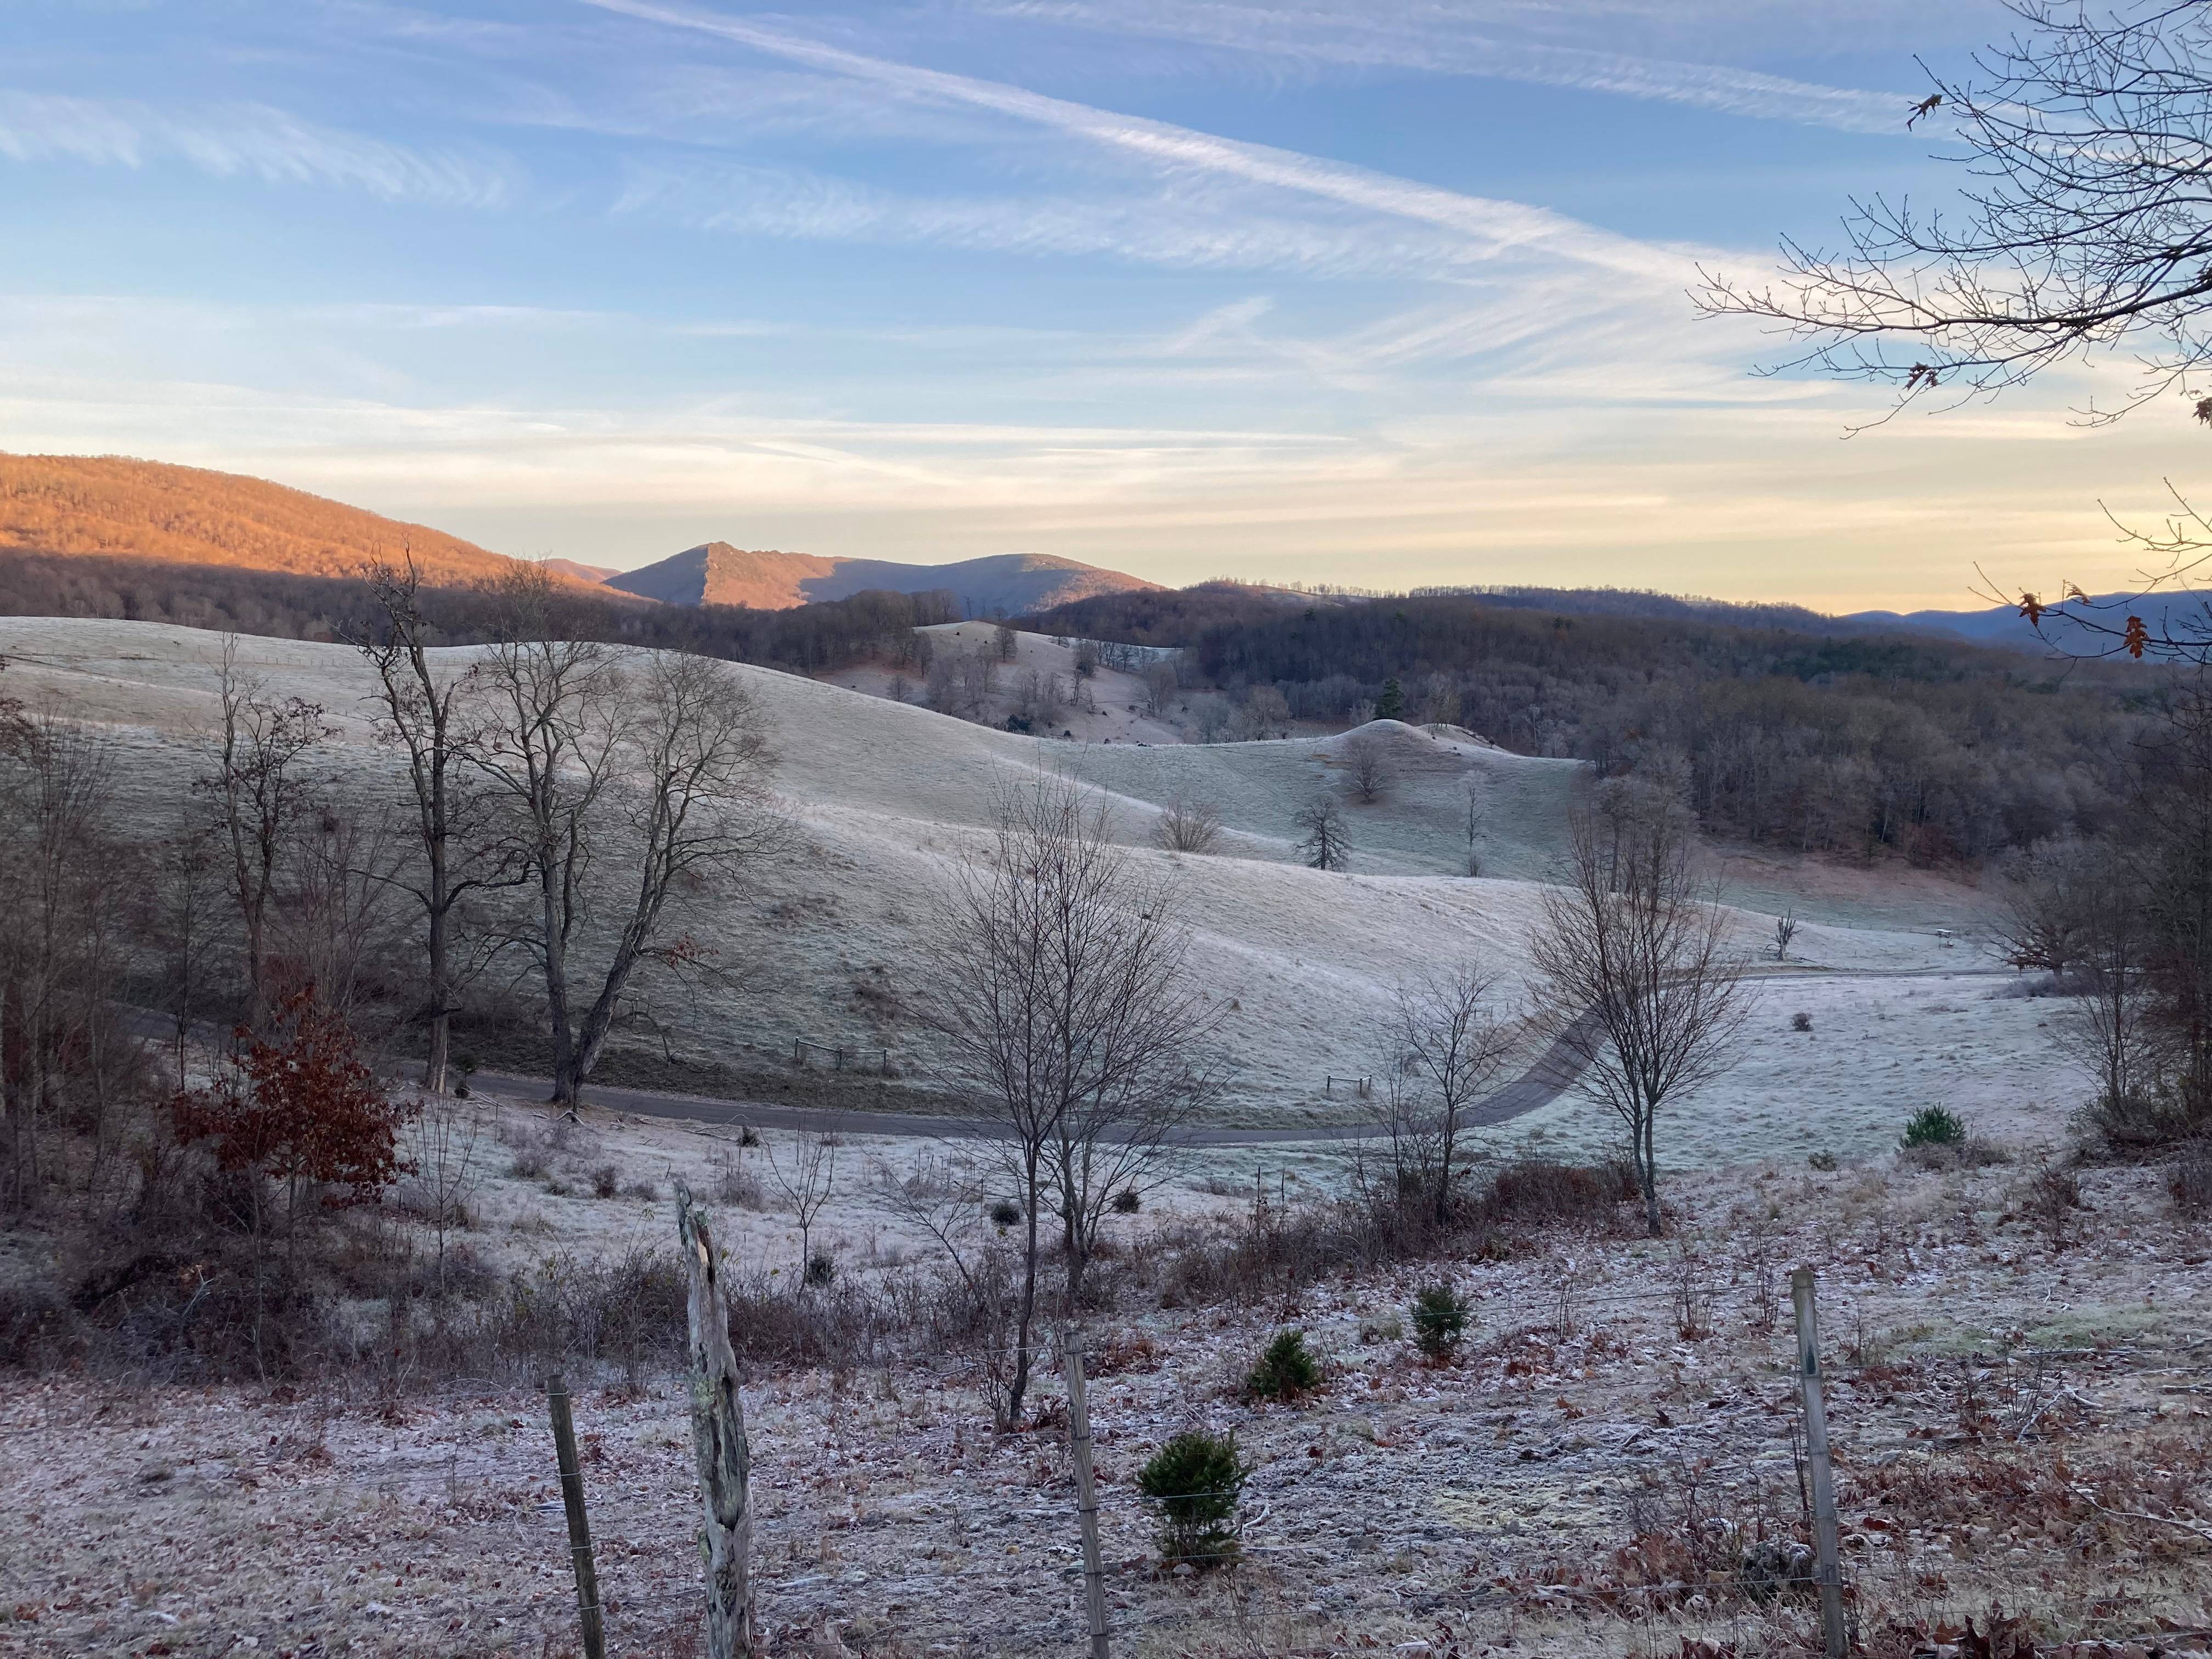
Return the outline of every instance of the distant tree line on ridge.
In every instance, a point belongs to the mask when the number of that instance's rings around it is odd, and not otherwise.
[[[2098,833],[2116,817],[2131,748],[2172,688],[2166,673],[2148,665],[2062,665],[1982,647],[1907,636],[1830,637],[1701,617],[1560,614],[1473,594],[1439,594],[1355,605],[1310,605],[1261,590],[1220,585],[1176,592],[1144,592],[1085,600],[1032,620],[1040,629],[1181,650],[1176,670],[1184,690],[1209,688],[1232,702],[1280,698],[1295,720],[1342,726],[1371,719],[1395,681],[1407,720],[1460,724],[1519,754],[1585,759],[1606,776],[1636,775],[1676,783],[1709,832],[1797,850],[1940,864],[1977,860],[2057,835]]]
[[[359,635],[376,621],[368,589],[359,578],[301,575],[248,568],[117,557],[0,551],[0,615],[106,617],[163,623],[258,635],[325,641]],[[717,605],[668,605],[562,588],[549,595],[548,623],[563,637],[690,653],[805,673],[818,672],[872,658],[927,669],[926,646],[914,638],[914,629],[963,619],[962,608],[949,591],[908,594],[875,592],[779,611]],[[426,582],[419,597],[433,645],[484,644],[498,637],[506,603],[490,585],[434,586]]]

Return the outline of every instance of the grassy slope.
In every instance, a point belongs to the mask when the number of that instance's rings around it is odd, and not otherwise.
[[[884,985],[900,1000],[922,993],[928,905],[988,821],[994,781],[1054,770],[1108,791],[1117,832],[1145,859],[1177,862],[1187,875],[1194,972],[1229,1006],[1224,1037],[1241,1077],[1233,1113],[1240,1121],[1285,1121],[1345,1109],[1322,1080],[1375,1070],[1371,1029],[1396,982],[1427,965],[1474,951],[1518,974],[1547,864],[1582,774],[1573,763],[1522,758],[1387,726],[1404,758],[1401,782],[1383,802],[1350,809],[1358,854],[1352,875],[1323,875],[1295,862],[1289,817],[1299,801],[1339,773],[1340,737],[1189,748],[1078,744],[1020,737],[794,676],[734,665],[763,700],[783,758],[779,785],[805,827],[807,847],[760,872],[754,889],[692,905],[689,925],[730,961],[763,964],[758,982],[742,992],[710,992],[671,1013],[679,1048],[706,1058],[786,1049],[792,1037],[886,1048],[911,1071],[921,1070],[926,1046],[912,1014],[861,988]],[[174,823],[194,763],[188,744],[210,714],[220,635],[162,624],[27,617],[0,622],[10,692],[114,724],[128,750],[120,783],[149,830]],[[343,647],[249,638],[242,659],[277,691],[320,701],[346,731],[331,765],[356,789],[392,789],[391,758],[368,741],[365,670]],[[1794,955],[1838,967],[1949,966],[1967,952],[1938,953],[1926,933],[1856,927],[1841,902],[1802,929]],[[1228,856],[1176,858],[1149,846],[1158,805],[1179,788],[1219,801],[1231,832]],[[1483,854],[1496,878],[1460,879],[1464,793],[1473,776],[1488,805]],[[1765,916],[1745,915],[1747,945],[1769,933]],[[457,669],[474,653],[446,653]]]

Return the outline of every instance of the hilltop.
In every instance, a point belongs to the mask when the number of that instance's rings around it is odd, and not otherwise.
[[[939,565],[744,550],[718,541],[701,544],[641,568],[605,578],[608,587],[671,604],[730,605],[763,610],[789,609],[874,591],[902,593],[949,592],[969,616],[1024,614],[1104,595],[1155,589],[1155,583],[1063,558],[1034,554],[998,555]]]
[[[413,557],[427,581],[434,586],[472,586],[495,578],[520,562],[425,526],[389,519],[366,510],[247,476],[123,458],[0,454],[0,551],[76,559],[131,561],[136,566],[211,567],[299,577],[349,579],[370,560]],[[556,576],[581,591],[587,584],[556,569]]]

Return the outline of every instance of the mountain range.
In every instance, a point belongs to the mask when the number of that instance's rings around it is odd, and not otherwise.
[[[949,591],[967,616],[1021,615],[1106,593],[1154,589],[1157,584],[1049,555],[1002,554],[939,565],[743,550],[720,541],[700,544],[647,566],[605,578],[608,587],[665,603],[730,605],[777,611],[872,591],[908,593]]]
[[[237,586],[256,575],[345,583],[369,560],[413,556],[429,586],[474,588],[520,562],[448,534],[250,477],[117,457],[0,455],[0,552],[44,565],[40,592],[58,592],[58,572],[101,570],[91,581],[109,586],[158,569],[166,581]],[[1131,575],[1046,554],[1002,554],[939,565],[743,549],[714,540],[628,572],[557,557],[538,562],[569,590],[681,606],[708,605],[782,611],[866,592],[948,592],[966,616],[1037,617],[1093,600],[1170,606],[1199,603],[1218,583],[1173,591]],[[1691,619],[1829,636],[1922,634],[2040,654],[2109,650],[2111,639],[2052,613],[2039,636],[2010,605],[1966,610],[1869,611],[1834,617],[1786,604],[1741,604],[1629,589],[1450,588],[1494,605],[1578,614]],[[2169,592],[2106,594],[2072,605],[2110,628],[2141,615],[2154,638],[2212,638],[2205,595],[2185,588]],[[1382,596],[1300,592],[1234,584],[1240,592],[1285,605],[1358,605]],[[1085,620],[1079,611],[1061,621],[1079,631]]]

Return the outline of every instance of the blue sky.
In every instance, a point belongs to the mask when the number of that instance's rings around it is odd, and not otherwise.
[[[2148,511],[2199,453],[2178,403],[2089,433],[2067,413],[2125,367],[2083,371],[2005,402],[1841,435],[1881,405],[1880,392],[1746,373],[1774,347],[1748,325],[1697,320],[1685,295],[1698,262],[1756,273],[1784,231],[1820,240],[1851,191],[1940,195],[1954,179],[1902,119],[1924,84],[1914,53],[1948,70],[2006,21],[1996,5],[1808,0],[947,0],[750,10],[704,0],[15,3],[0,13],[0,449],[139,455],[257,473],[468,535],[502,551],[635,566],[698,541],[930,561],[1009,551],[1055,552],[1178,583],[1221,574],[1382,586],[1467,581],[1600,583],[1859,606],[1970,603],[1976,562],[2004,580],[2109,582],[2127,573],[2098,504]]]

